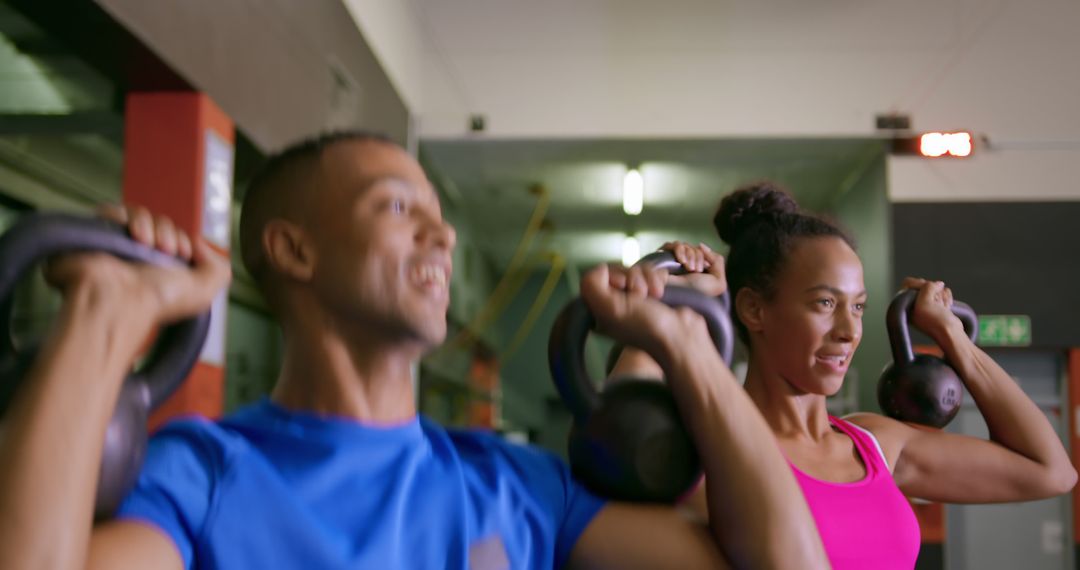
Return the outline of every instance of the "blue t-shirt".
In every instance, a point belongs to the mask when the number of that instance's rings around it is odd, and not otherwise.
[[[121,506],[117,518],[145,520],[165,531],[177,545],[187,568],[211,569],[464,568],[549,568],[563,566],[578,537],[604,503],[572,479],[566,466],[558,458],[534,448],[508,443],[491,433],[448,430],[422,417],[395,427],[369,427],[351,420],[291,412],[264,399],[216,423],[197,419],[173,422],[153,437],[137,486]]]

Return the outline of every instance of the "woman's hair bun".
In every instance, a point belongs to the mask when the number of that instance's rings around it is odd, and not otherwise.
[[[723,198],[713,219],[713,223],[721,239],[732,246],[748,229],[759,223],[774,221],[782,215],[799,213],[799,207],[790,194],[774,183],[768,182],[760,182],[739,188]]]

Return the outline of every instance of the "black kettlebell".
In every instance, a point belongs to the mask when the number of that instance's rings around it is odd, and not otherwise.
[[[936,428],[944,428],[958,413],[962,401],[963,383],[954,369],[943,359],[930,355],[921,354],[917,355],[913,352],[908,325],[918,293],[916,289],[908,289],[898,294],[888,307],[886,321],[894,361],[884,369],[878,384],[878,402],[885,415],[902,421],[915,423]],[[961,302],[953,302],[952,311],[962,322],[969,337],[974,341],[978,330],[977,316],[971,307]]]
[[[650,265],[656,269],[666,269],[670,275],[684,275],[688,273],[681,263],[677,260],[672,252],[665,250],[660,250],[643,256],[635,265]],[[721,350],[721,354],[725,362],[730,364],[734,347],[734,337],[730,334],[725,337],[726,341],[725,345]],[[716,298],[725,313],[730,313],[730,296],[727,290]]]
[[[595,322],[584,301],[579,298],[570,302],[559,314],[549,337],[548,357],[553,380],[560,395],[574,416],[574,423],[568,440],[568,454],[573,474],[595,493],[612,499],[645,502],[672,502],[690,490],[701,477],[702,467],[691,437],[682,422],[672,393],[665,383],[652,379],[623,378],[599,392],[585,367],[585,341]],[[670,306],[688,306],[705,317],[711,337],[725,362],[730,362],[734,339],[728,313],[720,301],[690,288],[671,285],[666,287],[661,301]]]
[[[95,504],[95,518],[110,516],[133,486],[144,458],[147,444],[147,418],[150,411],[162,403],[182,382],[197,360],[209,328],[210,315],[208,311],[193,318],[167,326],[161,331],[150,355],[140,369],[128,375],[121,389],[116,407],[107,428]],[[55,254],[98,250],[129,261],[162,265],[179,265],[182,261],[130,239],[124,228],[108,221],[66,214],[41,213],[25,216],[0,238],[0,321],[6,329],[0,336],[0,413],[4,412],[36,354],[36,348],[17,348],[10,333],[15,288],[20,279],[37,263]]]

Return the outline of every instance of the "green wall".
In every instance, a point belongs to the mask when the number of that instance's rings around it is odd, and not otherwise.
[[[244,404],[254,401],[271,390],[280,370],[283,342],[280,329],[267,313],[230,301],[226,324],[225,411],[229,412]]]
[[[882,369],[891,359],[885,325],[885,313],[894,293],[891,289],[891,247],[890,208],[887,193],[886,156],[882,148],[878,153],[868,156],[861,170],[853,172],[846,187],[840,188],[832,203],[831,212],[856,240],[864,271],[864,278],[868,293],[868,302],[863,321],[863,339],[854,357],[847,382],[854,386],[852,407],[847,405],[839,412],[846,413],[856,410],[877,411],[876,394],[877,379]]]

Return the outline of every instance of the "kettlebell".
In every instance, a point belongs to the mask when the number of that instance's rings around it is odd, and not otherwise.
[[[652,379],[623,378],[599,391],[585,366],[585,341],[595,321],[584,301],[577,297],[559,313],[549,338],[548,353],[549,365],[557,391],[572,413],[574,421],[568,440],[568,453],[572,474],[594,492],[611,499],[641,502],[673,502],[692,488],[702,476],[702,467],[692,439],[681,420],[673,395],[665,383]],[[729,315],[720,301],[690,288],[671,285],[666,287],[661,301],[670,306],[686,306],[703,315],[714,343],[725,362],[729,363],[734,340]]]
[[[679,262],[671,251],[660,250],[643,256],[635,265],[650,265],[656,269],[666,269],[670,275],[682,276],[688,273],[683,265]],[[726,343],[721,349],[721,354],[725,362],[730,365],[734,347],[734,336],[729,334],[725,337]],[[730,314],[730,293],[726,290],[716,298],[725,313]]]
[[[147,415],[177,389],[197,360],[209,328],[211,314],[207,312],[163,328],[150,354],[141,367],[127,376],[121,388],[115,409],[107,427],[95,503],[95,518],[109,517],[134,485],[147,450]],[[0,321],[6,329],[0,336],[0,413],[5,413],[10,400],[36,356],[36,347],[17,348],[10,333],[16,284],[34,265],[52,255],[84,251],[98,251],[108,253],[128,261],[161,265],[180,265],[183,261],[132,240],[123,227],[105,220],[58,213],[37,213],[25,216],[0,238]]]
[[[894,361],[884,369],[878,384],[878,402],[884,414],[898,420],[938,428],[944,428],[958,413],[962,401],[963,382],[947,361],[932,355],[914,354],[908,325],[918,293],[917,289],[907,289],[898,294],[887,308],[886,323]],[[951,310],[962,322],[966,333],[974,342],[978,329],[977,316],[971,307],[961,302],[953,302]]]

